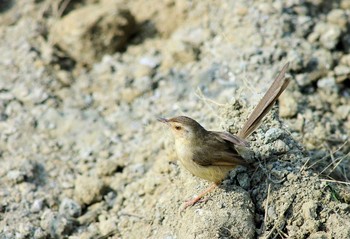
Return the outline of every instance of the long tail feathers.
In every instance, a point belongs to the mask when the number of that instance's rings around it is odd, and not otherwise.
[[[248,119],[241,130],[237,135],[244,139],[247,138],[260,124],[265,115],[267,114],[275,102],[283,91],[285,90],[289,83],[289,79],[285,79],[285,74],[289,66],[289,62],[284,65],[281,71],[272,84],[268,90],[258,104],[250,115]]]

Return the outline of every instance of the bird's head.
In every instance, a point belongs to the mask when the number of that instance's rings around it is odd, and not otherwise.
[[[184,116],[177,116],[179,117],[175,117],[168,119],[162,118],[158,118],[158,122],[159,121],[165,124],[169,127],[170,127],[173,134],[175,138],[175,140],[179,140],[187,142],[191,142],[196,141],[200,138],[202,134],[206,132],[206,130],[196,121],[188,117]]]

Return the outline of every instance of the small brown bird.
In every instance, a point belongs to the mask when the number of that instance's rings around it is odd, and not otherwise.
[[[180,116],[168,119],[160,118],[158,120],[168,125],[171,129],[175,139],[175,148],[179,159],[183,166],[195,176],[205,179],[214,183],[199,195],[193,199],[186,202],[183,209],[193,205],[201,199],[204,195],[212,190],[224,180],[230,170],[239,165],[246,165],[248,164],[238,152],[248,146],[246,139],[259,125],[263,118],[269,111],[279,96],[287,87],[289,80],[285,78],[285,74],[288,68],[289,63],[287,63],[253,111],[237,136],[231,134],[227,132],[208,131],[197,122],[189,117],[184,116]]]

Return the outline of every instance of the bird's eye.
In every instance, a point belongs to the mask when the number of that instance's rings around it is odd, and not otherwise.
[[[181,130],[183,128],[180,126],[175,126],[176,131],[177,130]]]

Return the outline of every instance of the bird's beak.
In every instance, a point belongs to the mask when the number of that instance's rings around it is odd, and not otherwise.
[[[163,123],[168,124],[169,124],[169,121],[167,119],[163,118],[157,118],[157,120]]]

